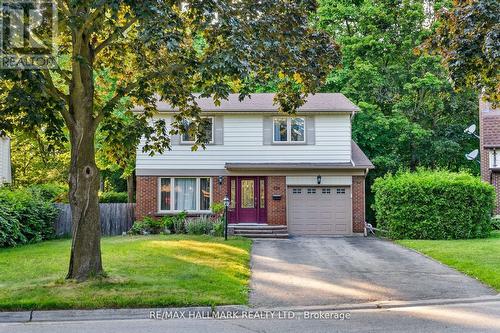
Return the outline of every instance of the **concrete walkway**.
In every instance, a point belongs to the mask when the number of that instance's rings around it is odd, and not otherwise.
[[[496,295],[495,291],[479,282],[433,260],[388,241],[373,238],[353,237],[345,238],[294,238],[286,240],[256,240],[253,245],[251,265],[252,271],[250,301],[252,306],[269,307],[347,304],[389,300],[412,301],[416,300],[466,298],[490,295]]]

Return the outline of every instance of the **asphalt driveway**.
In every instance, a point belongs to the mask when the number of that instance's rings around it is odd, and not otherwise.
[[[251,263],[252,269],[250,303],[254,306],[287,306],[328,305],[358,303],[385,300],[419,300],[445,298],[462,298],[495,295],[495,291],[479,282],[433,260],[388,241],[373,238],[353,237],[344,238],[293,238],[285,240],[254,240]]]

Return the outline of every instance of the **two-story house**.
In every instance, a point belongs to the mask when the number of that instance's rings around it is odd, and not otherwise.
[[[136,205],[136,219],[146,216],[158,216],[186,211],[190,214],[209,214],[213,203],[221,202],[226,195],[230,198],[229,219],[230,224],[270,225],[287,226],[290,235],[347,235],[364,232],[365,212],[365,177],[373,165],[351,138],[351,120],[359,108],[341,94],[325,93],[309,96],[306,103],[292,116],[278,113],[273,94],[255,94],[240,102],[236,93],[216,107],[211,98],[199,98],[198,103],[211,126],[207,127],[207,135],[211,139],[205,150],[191,151],[192,139],[187,135],[171,137],[172,150],[160,155],[150,156],[142,152],[142,147],[138,147],[136,166],[137,184]],[[176,111],[167,104],[158,101],[159,116],[165,118],[167,124]]]
[[[496,214],[500,215],[500,108],[492,108],[491,104],[480,99],[480,133],[481,167],[481,174],[483,181],[490,183],[495,187],[497,195]]]
[[[7,183],[11,183],[11,167],[10,146],[10,138],[5,136],[0,136],[0,186]]]

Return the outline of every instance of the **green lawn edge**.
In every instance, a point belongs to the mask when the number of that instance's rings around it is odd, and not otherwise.
[[[106,237],[102,238],[102,253],[104,268],[108,277],[81,283],[64,280],[68,268],[71,239],[61,239],[0,250],[0,311],[74,309],[175,307],[192,306],[206,306],[248,304],[249,292],[251,239],[232,237],[227,241],[222,238],[207,236],[175,235],[155,235],[153,236],[126,236]]]
[[[469,276],[478,280],[500,292],[500,231],[493,231],[489,238],[478,239],[456,240],[395,240],[396,243],[403,246],[417,251],[457,270]]]

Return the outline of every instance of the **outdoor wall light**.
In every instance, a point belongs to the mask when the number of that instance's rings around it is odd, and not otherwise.
[[[317,184],[320,185],[321,183],[322,178],[321,175],[318,175],[317,178]]]
[[[218,179],[218,184],[221,185],[222,185],[223,181],[224,176],[223,178],[223,176],[219,176]]]

